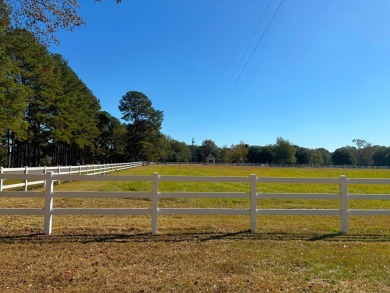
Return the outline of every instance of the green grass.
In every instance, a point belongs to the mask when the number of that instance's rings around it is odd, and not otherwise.
[[[365,170],[323,169],[264,168],[213,166],[182,166],[152,166],[128,170],[115,174],[150,175],[157,171],[160,175],[174,175],[183,176],[187,175],[200,176],[248,176],[252,174],[267,177],[320,177],[337,178],[341,175],[346,175],[350,178],[390,178],[390,170]],[[203,192],[207,191],[220,192],[249,192],[249,183],[211,183],[189,182],[161,182],[158,187],[160,192],[180,191],[189,192]],[[56,186],[55,190],[78,191],[150,191],[152,187],[152,182],[93,182],[83,181]],[[211,207],[234,208],[249,208],[249,201],[244,199],[163,199],[159,201],[161,207]],[[257,192],[276,193],[339,193],[339,186],[335,184],[264,184],[257,184]],[[338,208],[340,203],[333,200],[258,200],[258,208]],[[136,200],[112,200],[98,199],[94,200],[73,199],[71,200],[56,200],[57,205],[68,204],[78,206],[105,207],[113,205],[117,207],[124,203],[126,208],[130,205],[149,207],[151,202]],[[390,192],[390,187],[383,185],[349,185],[349,193],[385,194]],[[385,201],[350,201],[349,208],[359,209],[380,208],[390,208],[390,203]]]
[[[151,220],[149,216],[53,216],[53,236],[42,235],[44,218],[27,216],[0,216],[0,292],[40,292],[44,291],[65,292],[172,292],[196,292],[200,291],[229,292],[390,292],[390,216],[350,217],[350,231],[347,235],[339,234],[339,217],[309,216],[258,216],[256,234],[248,233],[249,217],[244,216],[159,216],[158,236],[150,235]],[[164,175],[230,176],[247,176],[251,174],[270,177],[336,177],[343,175],[353,178],[390,178],[390,170],[354,170],[290,169],[207,166],[148,166],[114,174],[151,175],[154,171]],[[86,181],[56,184],[55,190],[124,191],[150,190],[152,184],[132,182],[90,182]],[[109,199],[55,199],[55,207],[150,207],[150,200]],[[160,191],[248,191],[248,184],[226,183],[169,183],[160,183]],[[338,208],[339,202],[329,200],[258,200],[258,208]],[[338,193],[338,185],[268,184],[258,184],[258,192],[315,192]],[[163,200],[160,206],[189,207],[247,207],[247,200],[237,199],[185,200]],[[1,198],[1,206],[37,207],[44,205],[41,199],[17,199]],[[389,187],[372,185],[350,186],[350,193],[389,193]],[[390,208],[387,201],[357,201],[350,204],[350,208]]]

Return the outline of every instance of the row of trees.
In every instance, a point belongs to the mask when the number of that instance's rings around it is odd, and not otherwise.
[[[93,140],[99,133],[96,122],[97,114],[100,109],[99,102],[92,92],[79,78],[60,55],[50,54],[46,48],[37,42],[32,34],[24,30],[9,28],[9,20],[1,13],[0,42],[0,133],[4,134],[1,141],[2,163],[9,166],[34,165],[46,164],[49,160],[54,164],[62,164],[73,163],[77,160],[83,161],[90,157],[94,150]]]
[[[163,119],[163,113],[153,108],[150,100],[144,94],[133,91],[127,93],[122,97],[119,107],[127,124],[123,123],[105,111],[101,111],[99,101],[72,69],[62,56],[50,53],[45,46],[41,45],[31,33],[25,30],[10,28],[10,20],[6,17],[7,11],[3,9],[0,15],[0,158],[0,166],[12,167],[50,165],[69,165],[147,160],[190,161],[191,157],[190,149],[184,144],[164,135],[160,131]]]
[[[290,164],[313,165],[347,165],[370,166],[390,166],[390,147],[380,146],[374,146],[362,139],[353,139],[354,146],[348,146],[337,149],[332,153],[324,148],[311,149],[298,146],[293,144],[287,140],[278,137],[275,144],[263,146],[249,145],[242,142],[238,144],[227,147],[220,148],[210,139],[206,140],[199,146],[188,146],[191,151],[193,162],[205,162],[208,154],[212,154],[218,163],[244,163],[267,164]]]
[[[105,111],[101,111],[99,101],[92,92],[71,68],[65,59],[57,54],[52,54],[27,30],[11,28],[6,7],[0,4],[0,137],[0,166],[13,167],[51,165],[69,165],[147,160],[189,161],[192,157],[188,146],[160,133],[164,113],[153,108],[150,99],[143,94],[133,91],[126,93],[121,99],[119,108],[126,123],[122,123]]]
[[[39,42],[34,34],[24,29],[12,27],[10,17],[14,16],[16,6],[12,5],[8,6],[0,0],[0,144],[0,166],[10,166],[69,165],[140,160],[157,160],[163,157],[169,146],[179,144],[161,134],[160,130],[164,113],[153,108],[149,99],[141,93],[129,92],[124,95],[119,106],[123,114],[123,118],[128,124],[121,123],[118,119],[101,110],[99,101],[71,68],[65,59],[57,54],[52,54]],[[28,7],[39,13],[41,2],[32,1]],[[167,146],[160,149],[160,145]]]

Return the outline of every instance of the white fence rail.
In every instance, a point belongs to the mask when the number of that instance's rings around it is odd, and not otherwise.
[[[348,219],[350,215],[357,216],[378,215],[390,216],[390,209],[372,209],[366,210],[348,209],[348,203],[352,200],[390,200],[390,194],[348,194],[348,184],[379,184],[390,185],[390,179],[350,179],[343,175],[338,178],[265,178],[254,175],[239,177],[230,177],[220,176],[216,177],[202,176],[160,176],[157,172],[150,176],[110,176],[59,174],[49,172],[45,174],[0,174],[0,179],[38,180],[45,181],[45,190],[40,192],[4,191],[0,192],[0,197],[40,197],[45,198],[44,208],[0,208],[0,215],[39,215],[44,216],[44,233],[48,235],[52,233],[52,218],[56,215],[151,215],[151,231],[153,235],[157,233],[159,215],[247,215],[250,221],[250,231],[255,233],[257,224],[257,217],[264,215],[309,215],[336,216],[340,217],[340,230],[343,234],[348,232]],[[85,192],[55,191],[53,182],[58,180],[70,181],[74,180],[89,181],[133,181],[152,182],[152,187],[150,191],[134,192]],[[54,198],[117,198],[150,199],[151,203],[149,208],[57,208],[54,204]],[[240,198],[249,199],[249,208],[159,208],[159,199],[166,198]],[[159,192],[159,182],[220,182],[247,183],[249,187],[247,192]],[[259,208],[259,199],[302,199],[337,200],[341,203],[338,209],[269,209]],[[339,184],[339,193],[267,193],[257,192],[260,183],[325,184]]]
[[[47,174],[47,172],[52,172],[55,174],[78,174],[91,175],[104,174],[136,167],[142,166],[143,162],[133,162],[129,163],[102,164],[92,165],[66,166],[44,167],[35,167],[13,168],[6,168],[0,167],[0,174]],[[35,185],[40,185],[45,183],[43,177],[38,177],[39,179],[35,181],[29,181],[28,179],[24,179],[24,182],[20,183],[10,184],[5,184],[6,180],[2,179],[0,181],[0,191],[7,189],[11,189],[19,187],[23,187],[25,192],[28,190],[28,186]]]
[[[351,165],[330,165],[308,164],[279,164],[257,163],[224,163],[218,162],[214,164],[203,162],[160,162],[152,164],[163,165],[206,165],[227,166],[231,166],[254,167],[261,167],[284,168],[311,168],[328,169],[374,169],[385,170],[390,169],[390,166],[373,166]]]

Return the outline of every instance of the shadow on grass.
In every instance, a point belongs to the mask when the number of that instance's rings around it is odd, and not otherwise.
[[[157,235],[153,235],[149,232],[144,232],[133,230],[126,231],[120,230],[113,230],[108,233],[100,234],[98,230],[73,231],[76,233],[67,234],[70,231],[65,231],[48,236],[41,233],[28,233],[28,232],[3,235],[0,230],[0,243],[8,244],[23,243],[72,243],[72,242],[84,244],[91,243],[115,243],[138,242],[198,242],[221,241],[304,241],[313,242],[317,241],[340,242],[390,242],[390,234],[343,234],[338,232],[323,234],[306,233],[268,232],[262,232],[252,233],[246,230],[235,232],[207,232],[185,231],[180,230],[174,233],[161,233]]]

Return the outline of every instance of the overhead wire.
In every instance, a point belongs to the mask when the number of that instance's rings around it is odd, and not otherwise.
[[[262,22],[264,17],[265,16],[272,1],[273,0],[269,0],[269,1],[257,25],[239,61],[223,93],[218,101],[214,110],[212,114],[207,122],[204,126],[201,132],[201,133],[205,132],[208,127],[212,122],[214,115],[216,115],[217,111],[219,108],[221,103],[222,103],[225,96],[241,64],[244,59],[244,57],[246,54]]]
[[[246,53],[247,49],[246,49],[239,62],[233,75],[229,82],[227,87],[224,92],[224,99],[219,101],[216,108],[213,113],[211,117],[208,121],[209,121],[204,128],[201,133],[202,135],[206,133],[214,122],[216,118],[225,104],[228,98],[237,84],[242,75],[253,56],[258,47],[273,21],[284,1],[285,0],[281,0],[277,8],[271,18],[262,34],[248,58],[234,82],[227,94],[225,95],[226,90],[228,89],[236,73],[236,72],[240,65],[243,58]],[[255,32],[248,44],[247,48],[248,48],[253,39],[253,38],[256,33],[258,28],[257,26]],[[267,10],[269,5],[272,0],[271,0],[268,5],[258,25],[259,26]],[[222,100],[222,103],[219,102]]]

